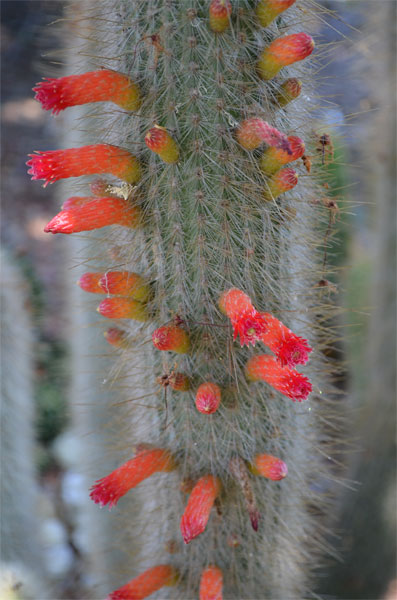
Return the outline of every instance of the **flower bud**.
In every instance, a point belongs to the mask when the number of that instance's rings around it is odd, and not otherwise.
[[[272,79],[279,71],[283,67],[302,60],[311,54],[315,45],[312,37],[307,34],[302,32],[278,38],[271,43],[262,53],[258,62],[258,71],[261,78],[265,80]]]

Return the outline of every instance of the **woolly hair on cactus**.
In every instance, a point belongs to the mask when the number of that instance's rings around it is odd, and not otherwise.
[[[272,598],[302,598],[309,594],[316,553],[322,552],[325,546],[315,516],[326,503],[315,482],[328,476],[321,446],[330,444],[324,424],[333,422],[331,386],[326,376],[332,369],[323,351],[332,338],[324,327],[326,311],[317,281],[324,276],[321,266],[322,189],[300,162],[311,126],[311,106],[299,91],[310,88],[310,68],[305,60],[315,48],[312,37],[304,29],[314,13],[303,2],[203,0],[175,3],[164,0],[100,0],[78,4],[89,32],[80,57],[87,74],[51,80],[34,88],[44,109],[63,110],[69,106],[95,103],[95,128],[80,148],[31,154],[30,173],[48,183],[64,178],[103,174],[113,177],[94,181],[83,197],[69,197],[62,211],[45,227],[47,232],[75,233],[105,228],[94,241],[94,256],[99,246],[113,258],[105,269],[92,258],[89,271],[80,281],[81,292],[108,294],[99,307],[110,352],[120,356],[112,376],[113,415],[105,445],[124,457],[110,475],[94,477],[91,498],[101,504],[117,504],[109,518],[116,526],[111,546],[124,553],[111,577],[110,598],[145,597],[161,587],[161,597]],[[166,463],[157,467],[139,453],[131,459],[131,444],[143,444],[166,454]],[[137,298],[126,283],[130,272],[151,285]],[[141,580],[145,591],[133,596]]]

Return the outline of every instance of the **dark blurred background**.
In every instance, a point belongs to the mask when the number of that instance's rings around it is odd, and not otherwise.
[[[351,437],[351,451],[344,457],[346,486],[335,501],[334,534],[329,537],[339,556],[319,572],[318,592],[328,598],[357,599],[397,598],[395,560],[396,494],[395,465],[395,114],[395,0],[339,0],[319,3],[336,15],[321,13],[325,20],[316,33],[323,45],[317,93],[322,99],[313,130],[331,134],[335,150],[335,161],[329,165],[333,196],[338,208],[333,232],[334,249],[329,258],[331,267],[329,294],[341,308],[339,353],[345,362],[345,372],[338,385],[345,390],[346,435]],[[85,566],[85,540],[76,515],[86,493],[75,467],[77,450],[69,420],[67,397],[69,360],[66,330],[68,321],[65,300],[65,260],[63,239],[43,233],[44,226],[57,211],[58,204],[52,186],[44,190],[39,182],[31,182],[26,172],[27,155],[35,150],[54,149],[60,146],[61,127],[33,99],[32,86],[44,76],[60,75],[64,55],[57,20],[63,16],[64,2],[55,0],[1,0],[2,88],[1,93],[2,163],[1,278],[4,327],[2,338],[3,419],[2,440],[2,521],[0,598],[3,585],[15,585],[15,598],[89,598],[90,575]],[[19,550],[22,541],[13,533],[12,516],[5,507],[25,493],[29,499],[24,526],[31,530],[31,544],[44,549],[40,557]],[[23,458],[10,454],[19,452],[21,433],[34,460],[24,479],[17,471],[23,469]],[[15,401],[16,386],[10,374],[16,366],[31,379],[26,391]],[[29,416],[21,424],[11,411]]]

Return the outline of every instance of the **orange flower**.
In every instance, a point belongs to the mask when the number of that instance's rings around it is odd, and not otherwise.
[[[122,587],[109,594],[106,600],[142,600],[164,586],[170,586],[175,585],[178,579],[178,573],[171,565],[158,565],[148,569]]]
[[[110,101],[129,111],[136,111],[141,105],[138,88],[126,75],[107,69],[102,69],[78,75],[67,76],[59,78],[46,78],[41,82],[37,83],[33,89],[36,93],[35,98],[42,104],[42,108],[46,110],[52,110],[54,115],[68,107],[103,101]]]
[[[139,208],[128,201],[120,198],[110,197],[101,198],[88,197],[84,198],[80,198],[81,202],[74,202],[72,206],[68,206],[52,219],[47,225],[44,230],[45,232],[70,234],[85,231],[89,231],[116,224],[128,227],[135,228],[139,226],[141,222],[141,212]]]
[[[149,149],[156,153],[167,163],[173,163],[177,162],[179,155],[179,151],[175,142],[164,127],[156,125],[148,131],[145,137],[145,142]]]
[[[239,126],[236,133],[237,139],[241,146],[248,150],[252,150],[258,148],[263,143],[279,148],[280,148],[289,153],[291,152],[287,136],[268,124],[267,122],[259,118],[250,118],[243,121]]]
[[[267,187],[264,192],[264,200],[269,201],[276,199],[283,193],[292,189],[297,185],[298,181],[298,176],[295,170],[288,167],[280,170],[274,174],[268,179],[267,183]]]
[[[260,0],[256,8],[256,13],[259,21],[262,27],[267,27],[277,16],[283,12],[293,4],[294,4],[295,0]]]
[[[80,278],[77,283],[84,291],[92,293],[98,293],[103,294],[104,292],[102,288],[100,287],[99,282],[103,274],[103,273],[88,272],[83,274]]]
[[[299,401],[306,400],[312,390],[312,386],[307,377],[288,367],[282,367],[278,361],[274,357],[267,355],[257,355],[250,358],[246,365],[245,371],[248,378],[253,381],[263,380],[286,396],[295,401]]]
[[[212,0],[209,7],[209,22],[210,28],[213,32],[218,33],[222,33],[229,27],[230,23],[230,18],[232,11],[232,6],[230,0]]]
[[[155,347],[160,350],[165,351],[171,351],[179,353],[188,353],[190,346],[190,341],[187,332],[183,329],[175,325],[166,325],[155,330],[152,335],[152,340]]]
[[[104,336],[107,342],[117,348],[124,348],[128,346],[128,342],[126,333],[118,328],[114,327],[115,328],[110,328],[104,332]]]
[[[258,71],[261,78],[265,80],[273,78],[279,71],[283,67],[302,60],[311,54],[315,45],[312,37],[307,34],[302,32],[278,38],[271,43],[262,53],[258,62]]]
[[[288,139],[292,153],[290,154],[286,151],[280,148],[271,147],[267,148],[261,157],[259,164],[262,171],[267,175],[271,175],[278,171],[283,166],[288,163],[296,160],[302,157],[305,151],[305,145],[302,139],[296,136],[289,136]]]
[[[108,271],[110,272],[103,273],[99,283],[102,293],[115,294],[125,296],[129,296],[136,300],[143,302],[148,300],[150,293],[150,289],[148,285],[142,277],[136,273],[127,271]]]
[[[293,332],[274,316],[268,313],[261,313],[269,328],[261,335],[261,341],[271,349],[276,355],[282,366],[287,365],[293,367],[298,364],[304,364],[308,361],[308,356],[312,349],[304,338],[297,336]]]
[[[211,565],[206,568],[202,573],[200,583],[199,600],[222,600],[223,596],[223,575],[221,570],[217,566]]]
[[[32,175],[32,180],[44,179],[46,185],[60,179],[102,173],[109,173],[129,183],[136,183],[141,178],[141,170],[138,160],[126,150],[109,144],[99,144],[61,150],[39,152],[29,155],[31,159],[26,164],[31,167],[27,173]]]
[[[145,305],[138,301],[131,298],[117,297],[110,298],[105,298],[99,305],[97,310],[102,316],[113,319],[125,319],[123,318],[131,319],[142,322],[148,321],[149,317]]]
[[[283,479],[288,473],[288,468],[285,462],[280,459],[268,454],[259,454],[254,457],[254,462],[250,466],[252,473],[256,475],[260,475],[269,479],[276,481]]]
[[[180,526],[184,542],[187,544],[204,531],[206,527],[210,514],[211,510],[216,498],[220,492],[220,480],[216,477],[211,475],[207,475],[198,480],[189,497],[188,503],[182,516]]]
[[[109,503],[109,509],[116,505],[120,498],[126,494],[131,489],[135,487],[146,478],[150,477],[153,473],[162,471],[167,472],[171,471],[175,468],[175,464],[170,453],[167,450],[155,448],[153,449],[145,449],[137,453],[137,455],[119,467],[107,476],[96,481],[90,491],[90,497],[94,502],[104,506]]]
[[[207,382],[200,385],[197,391],[195,403],[198,411],[205,414],[211,414],[217,411],[221,401],[221,391],[218,385],[213,383]]]
[[[297,98],[300,95],[302,87],[302,82],[296,78],[289,78],[281,84],[278,93],[276,97],[276,101],[281,107],[286,106],[290,102]]]

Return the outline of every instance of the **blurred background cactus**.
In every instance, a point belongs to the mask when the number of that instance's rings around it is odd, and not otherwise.
[[[307,70],[292,64],[288,74],[303,79],[304,94],[280,112],[269,99],[277,96],[274,83],[260,84],[253,69],[245,71],[236,53],[228,49],[238,38],[241,55],[248,37],[246,59],[252,66],[262,48],[280,33],[295,33],[294,23],[299,17],[299,29],[318,29],[306,7],[293,7],[261,34],[258,24],[246,11],[253,11],[252,3],[243,3],[232,16],[232,27],[223,34],[211,34],[203,4],[179,30],[166,2],[161,17],[150,3],[136,10],[131,3],[105,4],[106,16],[98,20],[98,5],[87,2],[67,13],[66,28],[73,52],[66,62],[66,74],[107,66],[135,76],[145,92],[140,119],[109,105],[99,105],[61,118],[69,131],[60,144],[49,141],[54,125],[46,125],[47,141],[24,147],[21,156],[33,150],[109,142],[125,147],[144,158],[147,226],[142,233],[95,234],[89,238],[44,241],[39,232],[72,192],[90,196],[86,183],[62,186],[60,202],[45,213],[33,203],[26,221],[29,225],[23,245],[10,208],[9,228],[4,233],[8,246],[20,252],[32,243],[47,250],[36,251],[47,286],[44,328],[51,333],[51,347],[43,368],[54,392],[63,374],[54,361],[66,331],[69,345],[68,377],[70,429],[59,436],[64,409],[60,394],[49,392],[48,413],[39,410],[39,420],[52,413],[55,419],[47,433],[41,432],[42,483],[61,485],[63,538],[70,552],[57,574],[54,565],[48,588],[61,597],[100,597],[123,584],[146,568],[161,562],[171,562],[185,577],[178,587],[164,588],[160,597],[197,596],[201,571],[211,561],[223,569],[225,596],[301,597],[311,588],[344,598],[365,596],[368,577],[358,583],[347,559],[343,581],[331,570],[331,585],[311,581],[307,572],[321,566],[321,530],[328,525],[323,518],[313,519],[301,504],[306,498],[312,511],[322,497],[340,492],[330,482],[324,465],[324,476],[312,478],[316,459],[312,448],[319,436],[330,433],[319,421],[339,418],[339,407],[321,409],[317,420],[315,395],[322,389],[321,340],[313,333],[314,317],[319,311],[316,294],[327,301],[337,283],[352,291],[351,282],[327,272],[328,286],[307,296],[308,249],[312,243],[312,227],[319,217],[324,235],[331,207],[305,204],[315,192],[302,164],[298,186],[270,206],[262,205],[256,155],[238,148],[233,130],[243,117],[261,116],[287,134],[299,135],[318,159],[308,96],[313,89]],[[229,335],[228,328],[202,327],[201,322],[228,323],[215,306],[221,292],[234,285],[251,294],[256,308],[274,313],[315,346],[316,355],[303,370],[316,384],[308,410],[283,397],[269,401],[266,384],[254,384],[256,399],[239,375],[240,395],[225,375],[230,366],[219,357]],[[208,471],[221,477],[226,492],[221,499],[222,515],[213,515],[207,532],[183,550],[177,524],[188,499],[178,491],[179,474],[162,474],[131,492],[112,513],[98,516],[98,507],[88,501],[88,486],[133,455],[133,444],[144,441],[171,448],[184,467],[184,475],[195,479]],[[111,266],[140,272],[156,283],[150,310],[157,317],[138,331],[143,347],[124,349],[121,365],[113,367],[115,353],[102,337],[104,319],[95,313],[99,295],[87,301],[74,283],[85,271],[107,271]],[[279,454],[291,469],[282,482],[254,482],[261,519],[258,534],[249,531],[244,498],[228,472],[230,458],[239,454],[248,460],[256,450]],[[177,313],[185,317],[197,356],[192,360],[177,355],[158,361],[150,349],[150,333]],[[167,167],[147,151],[142,139],[156,121],[170,129],[185,156],[176,167]],[[195,390],[208,378],[223,387],[220,412],[210,417],[195,412]],[[191,393],[164,392],[155,378],[173,370],[176,364],[194,380]],[[316,132],[336,132],[349,138],[347,127],[324,124],[324,117],[339,120],[344,114],[334,109],[317,112]],[[343,211],[342,193],[336,198],[335,173],[342,182],[355,179],[338,158],[329,194]],[[203,96],[185,100],[183,93],[171,99],[176,83],[183,86],[185,76]],[[229,221],[231,245],[236,251],[222,257],[226,229],[221,225],[222,236],[215,234],[217,217]],[[211,208],[211,217],[197,193],[205,178],[190,174],[200,167],[211,176],[204,195]],[[376,569],[380,583],[376,593],[383,594],[393,576],[393,566]],[[364,10],[346,7],[342,16],[354,25],[362,25]],[[199,275],[195,274],[193,261],[182,258],[186,235],[197,241],[188,247],[188,256],[199,256]],[[228,350],[243,367],[250,353],[236,345]],[[374,98],[361,81],[364,114],[373,107]],[[38,193],[43,206],[49,206],[50,193],[30,184],[29,194]],[[61,76],[65,71],[49,72],[48,65],[34,74],[31,84],[42,76]],[[318,559],[296,560],[303,544],[305,553],[315,549]],[[137,345],[136,331],[123,323],[130,345]],[[366,212],[359,208],[360,236],[366,231]],[[189,140],[196,129],[201,143],[194,153]],[[235,97],[235,87],[246,87],[243,105]],[[224,60],[230,71],[222,82],[218,78]],[[38,3],[47,22],[50,2]],[[171,98],[153,104],[153,98],[162,91]],[[371,152],[370,165],[387,164],[380,154],[380,161]],[[355,461],[361,462],[360,440],[356,440]],[[360,138],[365,142],[369,132],[359,123]],[[153,238],[157,241],[154,253],[144,247]],[[10,126],[11,102],[2,119]],[[352,299],[351,315],[360,308],[357,297]],[[260,238],[253,206],[262,220]],[[55,244],[51,262],[42,257]],[[345,25],[327,16],[345,35]],[[383,184],[391,178],[385,168],[381,178]],[[385,185],[382,203],[392,196]],[[389,512],[396,501],[387,493]],[[192,110],[205,125],[192,121]],[[191,67],[205,63],[205,73]],[[344,73],[336,52],[334,64]],[[365,480],[359,469],[352,479]],[[47,322],[51,311],[59,323]],[[173,190],[173,201],[168,205],[168,189]],[[310,302],[310,314],[299,313]],[[27,110],[14,102],[14,112]],[[39,113],[31,121],[41,127]],[[344,532],[350,528],[349,518],[342,525]],[[343,248],[357,248],[355,239]],[[291,266],[290,253],[300,262]],[[359,503],[360,489],[351,496]],[[189,206],[192,187],[197,194]],[[351,500],[343,494],[345,510]],[[217,56],[214,65],[204,57]],[[51,563],[51,557],[43,553],[44,562]],[[249,198],[244,210],[237,205]],[[328,455],[330,444],[322,437]],[[361,591],[351,592],[351,582]],[[220,536],[216,543],[211,528]],[[381,366],[390,364],[385,355]]]

